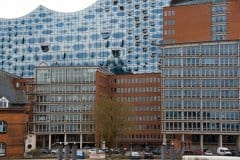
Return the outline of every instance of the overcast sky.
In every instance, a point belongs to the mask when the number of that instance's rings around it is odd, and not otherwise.
[[[0,0],[0,18],[15,18],[23,16],[35,9],[35,8],[41,4],[50,9],[63,12],[71,12],[78,11],[87,7],[97,1],[98,0]]]

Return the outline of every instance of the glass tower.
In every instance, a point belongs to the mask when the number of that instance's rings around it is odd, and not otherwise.
[[[158,72],[157,66],[160,49],[156,46],[162,43],[162,25],[163,21],[162,14],[162,8],[169,4],[169,0],[99,0],[91,6],[81,11],[69,13],[62,13],[53,11],[42,6],[40,6],[30,13],[22,17],[13,19],[0,19],[0,69],[24,77],[33,77],[35,67],[43,65],[52,66],[101,66],[112,67],[111,65],[120,67],[125,71],[137,73]]]

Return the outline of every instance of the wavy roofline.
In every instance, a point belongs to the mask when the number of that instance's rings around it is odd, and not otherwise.
[[[65,11],[59,11],[52,9],[40,4],[41,5],[39,5],[29,12],[23,15],[18,17],[4,18],[0,17],[0,20],[15,20],[23,18],[28,16],[35,12],[37,10],[41,8],[45,9],[43,10],[48,10],[49,12],[53,12],[57,14],[70,14],[68,15],[72,14],[82,12],[90,8],[94,5],[100,1],[101,0],[97,0],[97,1],[93,3],[85,8],[81,9],[77,11],[73,11],[67,12],[69,11],[63,12]]]

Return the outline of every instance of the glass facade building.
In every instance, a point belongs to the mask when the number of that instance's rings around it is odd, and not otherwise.
[[[192,43],[177,45],[169,45],[163,46],[162,66],[163,80],[163,132],[167,138],[172,138],[167,136],[168,135],[177,134],[182,135],[182,140],[184,140],[184,135],[219,135],[219,136],[224,144],[223,136],[232,136],[231,140],[224,142],[229,143],[235,143],[240,130],[240,103],[239,99],[240,81],[239,77],[240,73],[240,54],[239,49],[240,45],[239,41],[220,41],[218,42],[212,42]]]
[[[55,144],[59,142],[77,143],[80,147],[85,146],[94,146],[95,142],[95,138],[94,135],[95,129],[93,112],[95,104],[96,95],[96,88],[95,84],[96,80],[96,75],[97,67],[37,67],[36,72],[36,92],[35,90],[36,97],[36,101],[33,113],[34,117],[33,120],[34,126],[33,133],[37,135],[37,142],[44,143],[49,143],[51,148],[51,144]],[[41,144],[37,144],[37,145],[41,146]]]
[[[69,13],[62,13],[53,11],[42,6],[40,6],[30,13],[22,17],[13,19],[0,19],[0,68],[5,71],[24,77],[33,77],[34,73],[34,68],[44,63],[50,66],[108,66],[111,61],[116,65],[120,65],[124,70],[137,73],[158,72],[157,65],[157,60],[161,51],[156,45],[162,44],[162,8],[169,4],[169,0],[99,0],[91,6],[81,11]]]

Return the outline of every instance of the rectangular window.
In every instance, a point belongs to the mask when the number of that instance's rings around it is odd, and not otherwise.
[[[0,156],[5,156],[5,153],[6,147],[5,143],[1,142],[0,143]]]
[[[4,121],[0,121],[0,133],[6,133],[7,131],[7,123]]]

